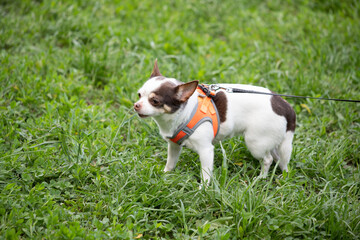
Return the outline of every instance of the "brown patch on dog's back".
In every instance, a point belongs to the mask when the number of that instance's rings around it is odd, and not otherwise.
[[[219,117],[220,117],[220,121],[221,123],[226,121],[227,107],[227,99],[226,94],[222,91],[221,91],[217,93],[216,94],[213,99],[213,100],[218,111]]]
[[[279,96],[272,96],[271,99],[271,104],[273,111],[277,114],[286,118],[287,123],[287,127],[286,131],[290,131],[294,132],[296,127],[296,115],[293,109],[290,105],[289,103]]]

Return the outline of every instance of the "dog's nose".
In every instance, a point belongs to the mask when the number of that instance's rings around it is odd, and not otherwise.
[[[138,111],[139,110],[141,109],[141,104],[137,102],[137,103],[134,104],[134,110]]]

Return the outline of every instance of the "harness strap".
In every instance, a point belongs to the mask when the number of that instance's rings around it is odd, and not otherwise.
[[[173,136],[169,138],[171,141],[180,145],[188,138],[192,135],[195,130],[203,123],[207,121],[211,122],[213,127],[214,137],[215,138],[219,130],[220,125],[219,120],[218,112],[212,98],[216,94],[212,92],[204,85],[198,85],[197,92],[199,93],[197,105],[194,108],[188,121],[179,127]]]

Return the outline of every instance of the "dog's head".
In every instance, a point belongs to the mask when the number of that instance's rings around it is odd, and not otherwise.
[[[157,63],[156,59],[153,70],[149,80],[139,89],[138,93],[139,99],[134,105],[134,109],[140,117],[149,117],[158,116],[164,114],[169,114],[174,113],[181,108],[182,105],[189,99],[196,89],[198,85],[198,81],[194,81],[186,83],[183,83],[175,79],[171,78],[167,78],[161,75]]]

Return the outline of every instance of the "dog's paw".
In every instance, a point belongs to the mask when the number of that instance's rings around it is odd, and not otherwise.
[[[205,189],[204,190],[208,189],[210,185],[210,180],[209,182],[208,180],[204,182],[202,181],[199,186],[199,190]]]
[[[260,179],[266,179],[267,178],[267,174],[261,174],[257,177]]]
[[[206,183],[205,186],[202,182],[199,186],[199,190],[206,189],[207,187]]]
[[[259,175],[254,177],[254,180],[266,180],[266,179],[268,175],[269,174],[264,174],[263,173],[259,174]]]

